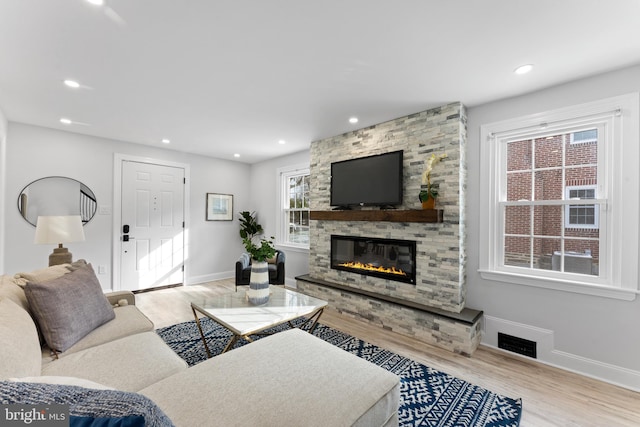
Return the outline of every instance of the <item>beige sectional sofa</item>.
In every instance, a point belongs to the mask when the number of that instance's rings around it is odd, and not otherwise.
[[[107,388],[138,393],[151,399],[176,426],[282,426],[286,425],[323,426],[342,425],[371,426],[390,426],[398,424],[399,380],[397,376],[306,333],[296,329],[276,334],[208,360],[191,368],[169,348],[155,332],[153,325],[135,305],[134,295],[128,292],[118,292],[105,295],[113,307],[114,317],[96,328],[64,351],[52,353],[39,335],[37,325],[24,291],[25,280],[7,275],[0,278],[0,381],[48,383],[75,385],[91,389]]]

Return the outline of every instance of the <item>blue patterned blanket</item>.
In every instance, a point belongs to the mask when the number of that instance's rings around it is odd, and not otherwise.
[[[127,424],[123,423],[110,425],[140,425],[147,427],[173,427],[173,423],[151,400],[141,394],[112,390],[97,390],[74,386],[0,381],[0,404],[26,404],[30,405],[51,404],[69,405],[69,414],[71,418],[71,426],[108,425],[103,423],[91,421],[95,419],[119,419],[128,418],[132,420],[142,417],[144,424]]]

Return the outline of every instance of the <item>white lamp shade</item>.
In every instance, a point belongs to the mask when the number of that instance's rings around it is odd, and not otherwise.
[[[78,214],[73,216],[39,216],[37,220],[36,230],[34,244],[58,244],[83,241],[85,240],[81,218]]]

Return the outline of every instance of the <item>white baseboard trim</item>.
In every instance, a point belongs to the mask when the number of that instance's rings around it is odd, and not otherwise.
[[[521,357],[592,378],[635,391],[640,391],[640,372],[596,360],[591,359],[554,349],[554,332],[552,331],[485,315],[485,329],[482,340],[482,345],[500,350],[513,355]],[[510,352],[498,348],[497,337],[498,332],[504,333],[537,342],[537,358],[533,359]]]
[[[185,279],[185,285],[191,285],[203,283],[213,281],[225,279],[234,278],[235,276],[235,271],[234,270],[230,271],[204,275],[196,276],[192,276]]]
[[[285,286],[291,288],[297,288],[297,281],[294,279],[296,278],[291,278],[285,277]]]
[[[640,372],[603,362],[582,357],[581,356],[557,350],[554,350],[549,359],[549,365],[568,370],[572,372],[603,381],[638,392],[640,392]]]

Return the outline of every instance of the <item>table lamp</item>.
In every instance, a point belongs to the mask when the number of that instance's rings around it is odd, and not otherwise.
[[[57,265],[72,262],[72,255],[67,248],[63,248],[63,243],[78,242],[85,240],[81,218],[78,214],[74,216],[39,216],[37,220],[36,230],[34,244],[58,244],[58,247],[53,250],[49,257],[49,266]]]

